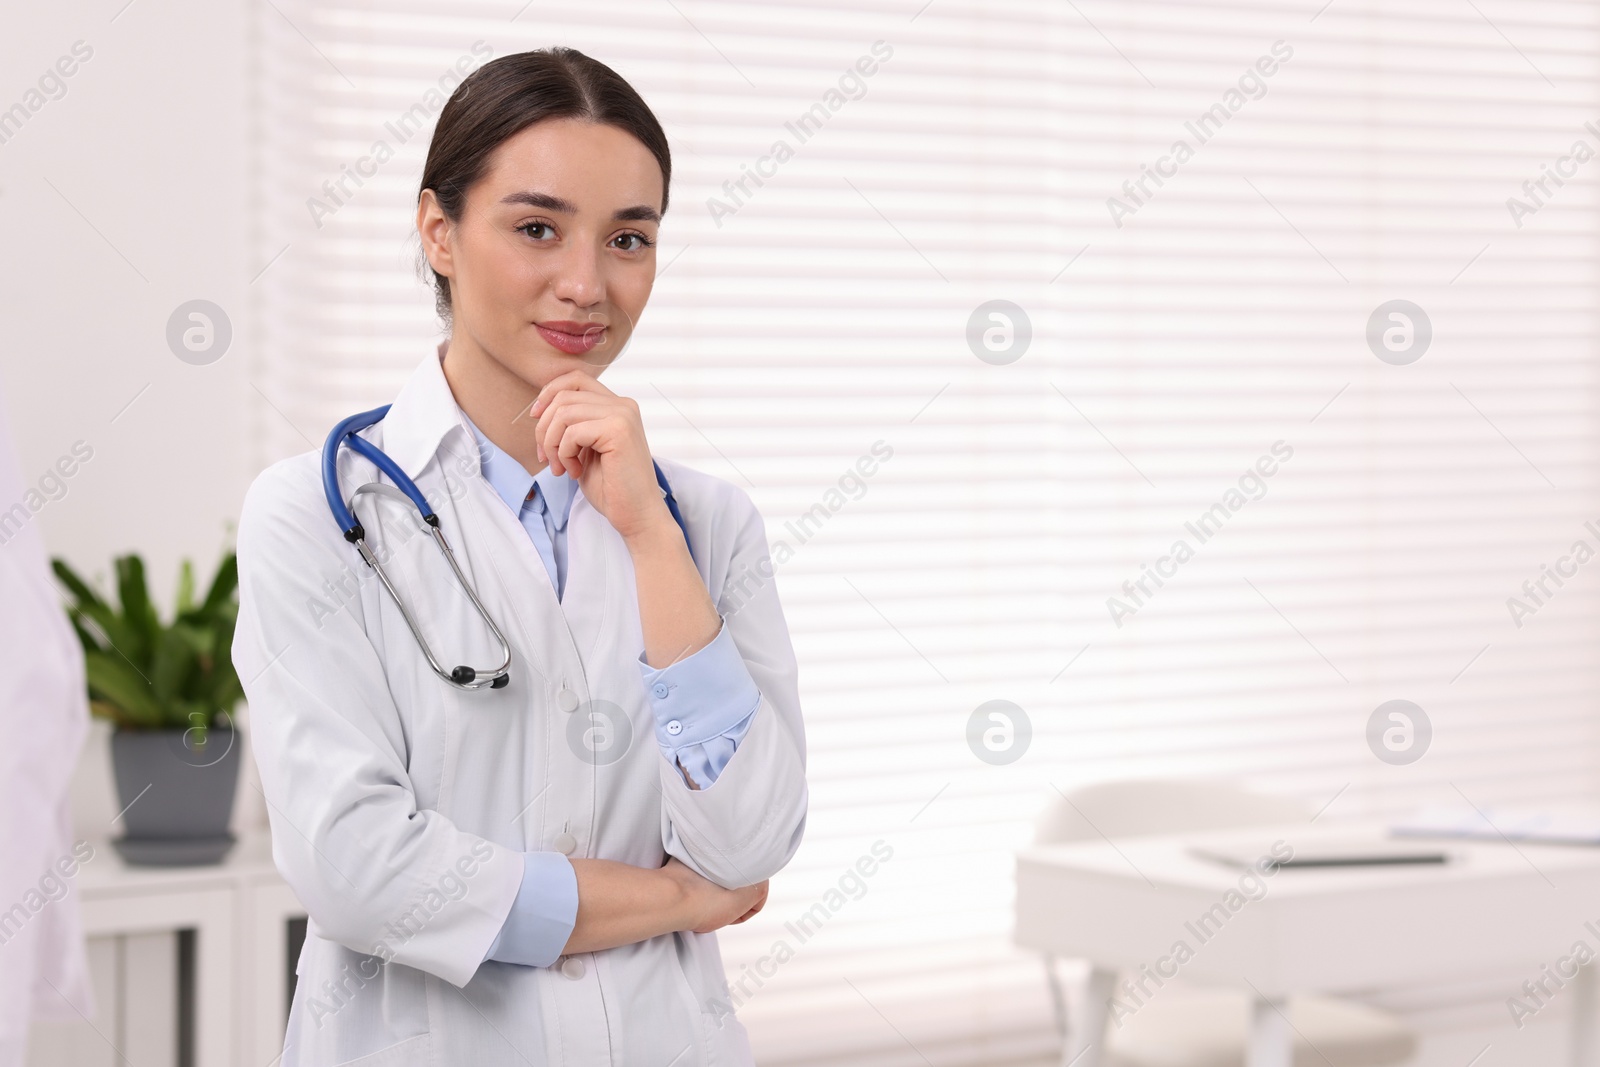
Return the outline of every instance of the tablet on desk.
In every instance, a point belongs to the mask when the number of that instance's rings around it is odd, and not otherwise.
[[[1393,826],[1392,831],[1396,836],[1475,839],[1487,841],[1590,846],[1600,845],[1600,806],[1582,804],[1565,804],[1539,808],[1509,807],[1462,808],[1458,806],[1426,808]]]
[[[1261,850],[1243,845],[1213,845],[1192,847],[1189,852],[1198,858],[1237,869],[1261,869],[1260,864],[1265,861],[1268,870],[1280,870],[1444,864],[1451,858],[1446,851],[1413,843],[1373,839],[1349,841],[1321,841],[1294,848],[1291,856],[1282,859]]]

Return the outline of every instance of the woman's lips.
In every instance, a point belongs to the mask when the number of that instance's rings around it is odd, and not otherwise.
[[[556,327],[535,323],[536,328],[542,338],[548,343],[559,350],[572,355],[581,355],[596,347],[605,335],[606,327],[602,325],[592,325],[585,327],[580,327],[576,324],[563,323]]]

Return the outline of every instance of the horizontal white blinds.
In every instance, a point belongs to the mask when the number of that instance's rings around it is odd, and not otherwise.
[[[1581,568],[1516,627],[1505,602],[1582,537],[1596,507],[1596,163],[1561,163],[1579,139],[1599,151],[1595,8],[1583,3],[1114,3],[714,3],[348,4],[277,0],[260,8],[259,430],[263,462],[311,446],[340,415],[388,400],[434,339],[430,292],[414,277],[413,204],[427,133],[416,136],[316,229],[305,205],[480,39],[496,54],[564,42],[607,61],[638,87],[668,128],[676,168],[655,296],[630,350],[606,380],[643,404],[653,448],[743,485],[793,554],[778,578],[802,667],[813,801],[806,842],[759,918],[722,935],[731,980],[785,939],[796,953],[738,1004],[764,1063],[1006,1063],[1049,1054],[1051,1039],[1037,962],[1010,946],[1011,856],[1055,786],[1129,775],[1220,775],[1296,794],[1336,815],[1394,812],[1424,801],[1534,801],[1594,791],[1597,568]],[[1432,749],[1410,766],[1384,764],[1366,746],[1367,717],[1389,698],[1416,701],[1433,722]],[[965,740],[973,709],[999,698],[1023,707],[1034,731],[1026,756],[1004,767],[980,762]],[[967,344],[968,316],[991,299],[1019,304],[1031,322],[1032,345],[1011,364],[983,362]],[[1382,362],[1366,344],[1368,316],[1398,298],[1425,310],[1433,339],[1415,363]],[[893,53],[803,144],[789,128],[878,40]],[[737,204],[724,189],[783,138],[795,153]],[[1505,204],[1547,167],[1576,169],[1517,222]],[[851,898],[827,893],[880,838],[893,852]],[[1194,550],[1157,589],[1123,593],[1182,539]],[[827,493],[879,440],[893,455],[842,498]],[[784,925],[820,903],[827,920],[803,943]],[[793,530],[821,502],[827,519],[802,540]],[[1184,527],[1217,505],[1205,542]],[[1262,456],[1276,473],[1239,486]],[[1108,597],[1136,610],[1114,622]]]

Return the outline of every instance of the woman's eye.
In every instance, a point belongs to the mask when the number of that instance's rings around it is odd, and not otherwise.
[[[553,232],[551,225],[541,222],[530,222],[516,228],[518,232],[522,232],[535,241],[541,241],[545,239],[544,235]],[[537,234],[533,232],[535,229],[542,232]]]
[[[653,243],[642,235],[635,233],[625,233],[617,237],[615,241],[629,241],[634,243],[627,246],[622,247],[622,251],[633,252],[649,246]]]

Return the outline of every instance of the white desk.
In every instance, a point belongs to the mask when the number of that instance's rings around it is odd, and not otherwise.
[[[1506,997],[1523,995],[1519,985],[1569,953],[1578,939],[1600,953],[1600,936],[1584,927],[1590,921],[1600,931],[1600,849],[1457,841],[1417,842],[1449,851],[1458,857],[1441,866],[1282,870],[1265,880],[1266,894],[1202,929],[1211,936],[1202,942],[1191,925],[1238,885],[1242,872],[1191,856],[1189,847],[1240,839],[1241,831],[1174,838],[1143,838],[1030,848],[1018,854],[1016,944],[1067,958],[1087,959],[1093,967],[1085,1012],[1063,1054],[1062,1064],[1096,1067],[1113,996],[1128,997],[1115,987],[1116,972],[1156,966],[1183,939],[1194,953],[1176,972],[1180,980],[1229,985],[1253,992],[1249,1067],[1290,1067],[1294,1033],[1282,1013],[1289,995],[1353,993],[1476,974],[1506,974]],[[1595,965],[1589,965],[1559,995],[1572,1005],[1573,1067],[1600,1067],[1600,1045],[1596,1045]],[[1263,853],[1279,838],[1302,852],[1318,841],[1386,838],[1380,825],[1319,824],[1246,831]]]
[[[271,863],[269,836],[265,830],[243,836],[220,865],[205,867],[129,867],[108,840],[94,840],[95,855],[76,875],[85,936],[94,936],[192,929],[196,931],[194,991],[195,1060],[197,1067],[267,1067],[280,1055],[287,1009],[287,920],[305,914]]]

